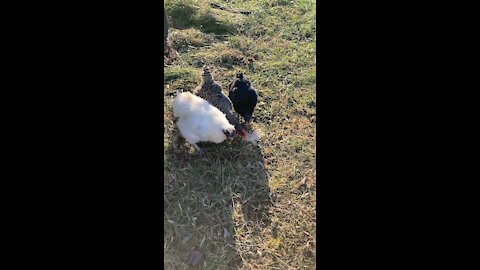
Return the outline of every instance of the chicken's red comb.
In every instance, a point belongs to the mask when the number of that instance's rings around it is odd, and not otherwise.
[[[242,139],[246,139],[247,135],[247,133],[246,129],[242,129],[241,134]]]

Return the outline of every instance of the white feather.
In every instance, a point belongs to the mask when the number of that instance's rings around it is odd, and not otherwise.
[[[218,109],[210,104],[205,100],[188,92],[181,93],[178,93],[173,102],[173,108],[174,116],[180,118],[177,122],[177,126],[181,134],[188,142],[197,147],[195,143],[202,142],[209,142],[220,143],[227,139],[226,135],[222,132],[225,130],[231,133],[235,130],[234,126],[229,123],[225,115]]]

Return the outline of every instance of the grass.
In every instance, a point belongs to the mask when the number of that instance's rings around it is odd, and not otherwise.
[[[166,0],[165,4],[171,24],[170,43],[180,55],[164,68],[165,77],[164,84],[165,113],[164,130],[164,177],[164,269],[316,269],[316,263],[316,165],[315,161],[316,85],[315,55],[316,51],[315,0],[288,1],[284,0],[226,1]],[[257,90],[259,98],[252,127],[261,137],[259,146],[237,140],[210,146],[202,157],[195,155],[193,148],[181,141],[172,116],[171,102],[177,89],[192,90],[200,81],[200,70],[204,63],[212,65],[214,78],[226,88],[237,72],[243,72]],[[193,249],[204,254],[198,266],[188,266],[185,258]],[[215,3],[229,9],[223,10],[214,8],[208,3]],[[250,15],[230,12],[233,10],[252,11]]]

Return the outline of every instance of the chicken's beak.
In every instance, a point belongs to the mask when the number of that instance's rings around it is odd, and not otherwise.
[[[223,131],[227,138],[231,140],[231,139],[235,138],[237,134],[235,130],[234,129],[231,133],[227,131]]]

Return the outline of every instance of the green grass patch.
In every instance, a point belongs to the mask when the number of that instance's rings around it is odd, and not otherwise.
[[[236,31],[236,26],[233,20],[227,16],[222,16],[221,12],[211,9],[204,1],[188,0],[183,0],[181,1],[166,1],[165,4],[169,18],[173,28],[181,29],[194,28],[199,29],[205,33],[213,33],[223,35],[234,34]]]

